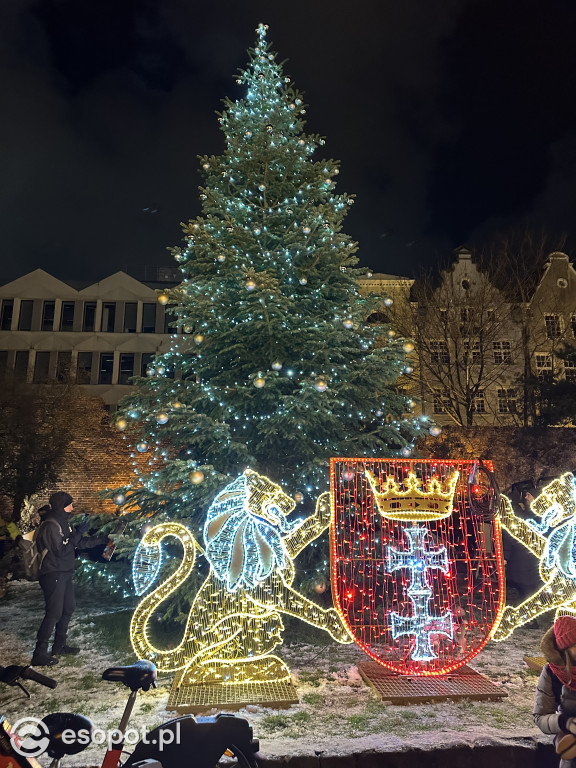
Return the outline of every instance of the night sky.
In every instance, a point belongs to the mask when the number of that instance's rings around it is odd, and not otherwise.
[[[446,259],[458,245],[486,243],[497,233],[528,226],[555,235],[576,236],[576,2],[572,0],[316,0],[203,0],[8,0],[0,12],[1,183],[0,202],[1,279],[11,279],[39,266],[63,279],[97,280],[119,269],[139,270],[174,263],[166,248],[181,243],[180,221],[199,215],[197,155],[222,152],[223,140],[215,114],[224,98],[244,95],[233,76],[245,65],[258,22],[269,24],[269,39],[307,102],[307,130],[326,136],[325,155],[342,160],[337,190],[357,194],[356,203],[345,222],[345,230],[359,242],[360,263],[380,271],[411,276],[423,265]]]

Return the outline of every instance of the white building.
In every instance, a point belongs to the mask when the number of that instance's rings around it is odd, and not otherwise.
[[[118,272],[98,282],[79,288],[57,279],[40,268],[0,287],[0,368],[16,372],[30,382],[38,382],[70,376],[72,380],[86,388],[90,394],[100,397],[110,409],[114,410],[121,397],[129,391],[128,381],[132,375],[145,375],[147,366],[155,354],[166,351],[169,346],[169,331],[164,307],[157,300],[157,293],[152,284],[141,282],[123,272]]]

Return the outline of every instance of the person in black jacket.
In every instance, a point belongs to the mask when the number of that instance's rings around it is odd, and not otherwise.
[[[44,595],[45,605],[45,615],[38,631],[37,640],[31,664],[37,666],[50,666],[59,662],[55,656],[63,654],[78,654],[80,649],[67,644],[67,632],[69,623],[75,608],[73,577],[76,556],[75,551],[89,527],[89,521],[86,520],[72,528],[69,521],[73,513],[73,497],[64,491],[58,491],[50,497],[50,511],[46,512],[36,538],[38,550],[42,553],[47,550],[39,572],[39,582]],[[83,539],[82,544],[96,546],[107,542],[108,536]],[[49,641],[55,629],[55,634],[52,649],[48,652]]]

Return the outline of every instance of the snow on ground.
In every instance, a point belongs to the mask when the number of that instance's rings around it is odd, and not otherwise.
[[[356,645],[293,643],[282,647],[279,652],[292,669],[301,704],[280,711],[251,705],[237,713],[249,720],[266,756],[358,753],[366,750],[393,751],[416,747],[433,749],[464,744],[482,744],[530,738],[547,740],[532,723],[531,713],[538,673],[526,668],[523,655],[538,655],[538,643],[548,624],[543,621],[538,629],[519,629],[510,641],[489,644],[469,665],[503,687],[509,696],[500,702],[459,701],[424,705],[394,706],[381,701],[360,677],[356,664],[369,659]],[[96,726],[105,730],[118,724],[126,700],[127,688],[100,680],[105,667],[134,662],[128,643],[129,612],[121,601],[112,608],[100,598],[95,604],[86,590],[78,595],[78,605],[71,627],[69,641],[83,647],[80,656],[63,658],[57,667],[41,670],[58,680],[58,689],[50,690],[29,682],[28,687],[33,697],[28,701],[18,689],[0,685],[0,712],[13,722],[24,715],[40,717],[55,711],[77,711],[91,718]],[[0,601],[0,665],[29,663],[37,629],[43,614],[43,600],[38,583],[10,582],[6,597]],[[165,710],[172,679],[170,675],[160,675],[158,689],[139,695],[131,723],[134,728],[151,728],[175,716]],[[92,748],[65,761],[66,766],[85,766],[101,764],[103,748]]]

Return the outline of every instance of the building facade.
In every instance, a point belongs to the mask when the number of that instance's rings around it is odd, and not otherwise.
[[[417,405],[416,409],[440,424],[459,423],[465,426],[510,425],[528,424],[525,381],[528,376],[576,380],[576,364],[558,356],[566,346],[576,344],[576,272],[566,253],[550,253],[539,283],[528,303],[511,302],[478,270],[468,249],[458,249],[454,263],[429,290],[415,292],[414,280],[396,275],[374,274],[358,279],[359,292],[376,294],[383,302],[371,321],[391,323],[392,332],[413,342],[401,385]],[[130,391],[129,379],[135,375],[145,375],[152,358],[170,347],[170,316],[158,299],[159,292],[179,282],[177,269],[158,270],[156,282],[141,281],[121,271],[88,286],[74,286],[38,269],[0,287],[0,370],[12,371],[31,382],[72,379],[115,411],[120,399]]]
[[[40,383],[50,379],[72,380],[85,388],[90,394],[101,398],[109,409],[114,410],[120,398],[130,390],[128,382],[133,375],[144,375],[152,357],[168,348],[170,339],[169,318],[164,306],[158,301],[158,288],[172,283],[143,283],[123,272],[118,272],[98,282],[82,287],[76,287],[57,279],[40,268],[0,287],[0,369],[11,371],[28,381]]]
[[[359,282],[360,290],[387,297],[376,320],[389,321],[398,334],[414,343],[401,383],[406,392],[417,404],[417,409],[440,425],[453,424],[464,426],[509,426],[534,424],[539,414],[534,380],[558,381],[564,379],[576,383],[576,362],[562,358],[563,349],[576,346],[576,272],[567,255],[559,252],[550,254],[537,287],[528,301],[519,302],[508,299],[474,263],[469,249],[460,248],[450,268],[442,272],[438,282],[416,286],[413,281],[386,275],[374,275]]]

